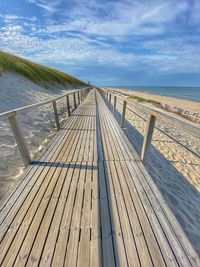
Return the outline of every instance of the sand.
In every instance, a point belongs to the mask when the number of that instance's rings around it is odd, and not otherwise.
[[[157,120],[155,125],[161,130],[154,129],[153,140],[153,146],[151,147],[148,159],[147,166],[148,171],[153,178],[159,189],[181,225],[199,255],[200,255],[200,171],[200,135],[198,139],[188,134],[180,128],[172,126],[169,122]],[[140,156],[141,152],[143,138],[146,126],[147,114],[138,110],[129,101],[128,107],[136,113],[126,110],[126,117],[127,121],[125,125],[125,131],[129,139]],[[176,105],[182,100],[173,99],[168,97],[164,100],[164,97],[148,95],[149,98],[159,101],[166,101],[169,99]],[[117,107],[120,112],[122,112],[122,106],[118,103]],[[192,108],[198,107],[198,103],[193,103]],[[147,94],[137,94],[146,98],[147,98]],[[119,113],[118,115],[119,122],[120,120]],[[129,95],[133,94],[132,90]],[[126,91],[121,91],[128,93],[127,89]],[[183,101],[187,103],[191,101]]]
[[[155,95],[156,94],[143,93],[131,90],[121,90],[122,92],[127,93],[130,95],[132,95],[142,97],[146,99],[149,99],[157,101],[164,105],[166,103],[172,106],[176,105],[177,106],[183,107],[185,109],[190,110],[194,112],[199,112],[200,114],[200,103],[198,102],[190,101],[182,99],[165,96]]]
[[[184,131],[166,123],[157,121],[156,126],[162,129],[163,133],[155,129],[153,139],[153,146],[150,151],[147,168],[161,192],[163,196],[175,215],[199,255],[200,255],[200,191],[200,159],[194,154],[200,154],[200,143],[198,139],[188,135]],[[0,112],[26,105],[36,103],[61,94],[66,93],[65,88],[60,88],[56,91],[56,86],[49,91],[19,76],[12,74],[4,74],[0,79]],[[20,116],[22,127],[31,152],[32,156],[36,158],[48,143],[51,137],[55,135],[55,124],[53,112],[51,104]],[[7,120],[0,120],[0,198],[19,180],[24,169],[20,157],[18,150]],[[144,131],[146,124],[142,118],[147,119],[147,114],[132,108],[136,114],[127,111],[126,117],[128,120],[125,125],[125,131],[138,154],[140,154],[142,145]],[[66,103],[60,100],[59,108],[59,112],[63,119],[66,117]],[[162,96],[154,96],[153,99],[161,101]],[[192,102],[195,106],[185,106],[186,108],[191,107],[196,111],[195,107],[198,103]],[[137,93],[146,98],[148,94]],[[178,105],[177,99],[173,99],[175,105]],[[121,105],[118,105],[118,110],[121,110]],[[184,145],[178,144],[175,140]],[[134,93],[131,90],[130,94]],[[148,97],[152,98],[152,95]]]
[[[167,160],[171,161],[177,170],[182,173],[185,178],[200,192],[200,135],[199,139],[187,133],[183,130],[175,127],[168,122],[167,123],[163,120],[161,121],[157,120],[156,126],[160,128],[163,132],[159,131],[155,128],[153,139],[153,143],[156,148],[164,155]],[[144,131],[146,126],[146,122],[137,116],[133,116],[133,113],[128,112],[127,115],[128,120],[137,128],[142,135],[144,135]],[[176,105],[179,105],[181,100],[179,98],[177,103],[175,99],[166,97],[155,96],[157,95],[143,94],[141,92],[140,96],[144,97],[148,97],[157,101],[163,101],[167,103],[168,99]],[[147,114],[136,109],[133,105],[129,104],[132,110],[134,111],[144,119],[147,120]],[[198,104],[190,101],[185,101],[189,105],[190,102],[193,103],[192,108],[198,108]],[[187,106],[188,110],[191,107]],[[131,90],[130,95],[133,94]],[[173,138],[171,140],[170,136]],[[178,142],[177,144],[176,139]]]
[[[16,108],[44,101],[67,93],[66,89],[72,88],[72,86],[67,84],[64,86],[56,85],[52,86],[49,90],[45,89],[21,76],[11,73],[6,73],[0,76],[0,113]],[[19,118],[26,141],[29,147],[32,158],[35,159],[41,154],[43,150],[51,139],[56,133],[54,115],[52,105],[50,104],[34,109],[29,112],[21,113],[18,118]],[[10,190],[17,180],[21,179],[21,175],[24,170],[23,164],[15,141],[7,119],[0,119],[0,199],[4,196],[6,192]],[[66,103],[66,99],[64,98],[57,102],[61,124],[67,115]]]

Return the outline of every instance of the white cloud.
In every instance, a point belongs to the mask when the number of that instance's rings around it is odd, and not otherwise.
[[[0,35],[0,49],[4,50],[4,47],[9,52],[24,56],[27,56],[34,61],[49,64],[53,63],[70,65],[72,66],[97,65],[114,67],[118,67],[126,69],[144,69],[148,70],[150,68],[158,71],[179,72],[192,72],[200,70],[200,60],[198,60],[200,53],[199,47],[194,44],[190,43],[188,38],[183,40],[179,37],[172,39],[148,41],[138,41],[137,46],[150,52],[146,53],[136,54],[132,52],[128,53],[121,51],[111,44],[106,44],[101,42],[93,43],[85,37],[81,38],[77,38],[74,36],[70,38],[66,37],[59,37],[55,38],[41,39],[36,36],[27,36],[23,33],[24,29],[18,25],[13,26],[8,25]]]
[[[47,5],[40,3],[36,3],[37,6],[42,8],[49,12],[56,12],[56,10],[53,6]]]
[[[5,22],[9,23],[13,21],[20,20],[25,20],[34,22],[38,20],[37,19],[35,16],[29,17],[24,16],[20,16],[12,14],[6,14],[4,15],[0,15],[0,16],[4,21]]]
[[[118,66],[126,66],[130,64],[134,61],[134,55],[121,53],[115,49],[110,46],[106,46],[98,47],[94,44],[90,43],[86,40],[82,39],[61,37],[60,38],[43,40],[35,36],[27,36],[23,34],[23,28],[20,26],[14,26],[8,25],[0,35],[0,49],[4,50],[4,48],[10,52],[18,54],[24,53],[24,55],[31,55],[31,58],[36,61],[64,63],[68,62],[74,62],[75,64],[83,62],[92,62],[95,64],[114,64]]]
[[[46,14],[51,15],[57,12],[58,10],[57,6],[58,8],[59,4],[60,6],[61,0],[53,0],[55,1],[49,0],[26,0],[27,3],[36,5],[38,7],[43,9],[48,13]]]
[[[162,0],[142,1],[108,1],[104,3],[96,0],[89,1],[83,0],[82,1],[72,0],[70,10],[61,10],[60,5],[61,1],[33,0],[28,0],[29,3],[39,6],[49,14],[56,12],[62,13],[63,17],[67,14],[66,19],[58,23],[53,20],[49,26],[39,25],[39,22],[34,20],[28,24],[18,25],[16,21],[19,17],[12,15],[3,18],[10,21],[2,30],[0,34],[0,49],[28,57],[33,60],[39,62],[44,62],[48,64],[57,63],[78,66],[83,66],[87,64],[116,67],[134,69],[154,69],[155,71],[188,72],[198,71],[200,68],[200,55],[199,46],[196,45],[200,40],[194,36],[188,36],[169,38],[160,38],[159,35],[167,33],[173,22],[188,9],[188,1],[184,0],[180,1],[171,0],[167,1]],[[196,14],[192,6],[193,24],[198,18],[198,14]],[[147,41],[152,36],[153,40]],[[140,50],[139,54],[136,49]]]
[[[169,1],[159,0],[143,1],[135,0],[113,1],[104,1],[92,0],[88,1],[82,0],[74,0],[69,3],[64,1],[62,6],[62,0],[53,1],[41,0],[34,0],[33,2],[38,6],[47,11],[46,15],[50,16],[56,12],[65,20],[65,23],[56,24],[55,20],[50,26],[43,29],[44,32],[52,33],[67,30],[80,31],[86,34],[94,34],[98,36],[108,36],[119,40],[119,38],[125,38],[129,36],[142,35],[162,34],[169,30],[169,23],[173,22],[180,15],[189,9],[188,0],[176,1],[178,0],[167,0]],[[68,4],[64,9],[63,6],[68,3]]]
[[[67,17],[70,16],[70,21],[67,26],[73,30],[80,30],[86,33],[91,34],[110,36],[116,37],[123,36],[143,35],[164,33],[167,27],[167,23],[173,22],[177,17],[179,15],[187,10],[188,6],[187,1],[185,0],[178,2],[174,0],[164,1],[150,0],[152,1],[125,1],[117,2],[111,1],[106,2],[92,1],[92,8],[90,4],[77,5],[67,12]]]

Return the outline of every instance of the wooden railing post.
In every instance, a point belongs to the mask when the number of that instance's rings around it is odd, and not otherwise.
[[[69,95],[66,96],[67,104],[67,108],[68,116],[69,118],[71,114],[70,113],[70,106]]]
[[[109,110],[111,107],[111,94],[109,94]]]
[[[121,128],[124,128],[124,124],[125,118],[126,109],[127,101],[123,101],[123,109],[121,119]]]
[[[106,94],[106,100],[108,106],[108,91]]]
[[[117,96],[114,96],[114,100],[113,109],[113,114],[115,118],[116,108]]]
[[[55,100],[51,103],[53,103],[53,106],[55,118],[56,126],[57,130],[61,129],[60,128],[59,118],[57,110],[57,105]]]
[[[16,112],[13,112],[13,114],[9,115],[8,120],[9,118],[10,125],[14,135],[19,151],[25,167],[26,167],[31,164],[31,159],[28,147],[27,145],[23,134],[19,123],[17,119],[17,115]]]
[[[73,95],[74,103],[74,108],[75,110],[77,105],[76,104],[76,96],[74,91]]]
[[[150,114],[146,127],[146,131],[145,132],[143,143],[141,155],[141,160],[145,163],[147,159],[148,153],[151,143],[154,127],[155,126],[156,116],[152,114]]]
[[[78,91],[78,105],[80,105],[80,91]]]

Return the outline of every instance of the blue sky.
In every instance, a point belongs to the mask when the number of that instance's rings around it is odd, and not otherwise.
[[[100,85],[155,85],[200,86],[200,0],[124,0],[118,1],[112,0],[17,0],[0,0],[0,50],[10,52],[27,58],[39,63],[65,71],[83,80]]]

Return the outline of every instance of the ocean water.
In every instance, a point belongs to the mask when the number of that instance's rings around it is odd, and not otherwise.
[[[173,97],[177,98],[181,98],[187,100],[193,101],[200,102],[200,87],[168,87],[162,86],[164,87],[154,86],[111,86],[109,87],[115,88],[132,90],[141,92],[146,93],[148,93],[160,95]]]

